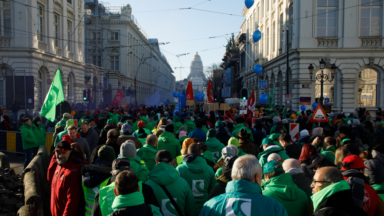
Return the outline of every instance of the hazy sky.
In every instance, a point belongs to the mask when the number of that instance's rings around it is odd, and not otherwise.
[[[180,69],[175,69],[175,67],[186,67],[181,70],[181,78],[186,78],[189,73],[189,69],[192,58],[195,54],[197,50],[202,59],[204,66],[209,66],[213,63],[220,63],[225,51],[225,46],[229,37],[230,39],[230,33],[235,32],[235,37],[237,36],[244,18],[241,13],[244,7],[244,0],[144,0],[126,1],[116,0],[109,0],[108,3],[111,8],[115,6],[122,6],[126,4],[130,4],[132,8],[132,12],[140,25],[147,34],[149,38],[158,38],[160,42],[170,42],[169,44],[160,46],[162,52],[167,58],[171,66],[175,73],[176,80],[180,80]],[[195,10],[179,10],[179,8],[189,8],[187,7],[237,15],[233,16]],[[179,54],[190,53],[189,55],[179,57],[173,56]],[[217,38],[208,39],[208,37],[221,36]],[[156,10],[167,10],[165,11],[154,11]]]

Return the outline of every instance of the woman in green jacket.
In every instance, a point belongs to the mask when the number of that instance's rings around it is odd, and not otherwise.
[[[23,120],[23,124],[20,128],[22,141],[23,145],[23,149],[25,152],[25,159],[24,168],[26,168],[34,156],[35,155],[37,154],[38,147],[36,147],[37,143],[37,141],[32,128],[32,123],[30,119],[29,118],[25,118],[27,119]]]
[[[33,132],[35,136],[37,143],[36,142],[36,147],[38,147],[42,145],[45,145],[46,141],[46,136],[47,138],[45,127],[41,124],[41,120],[40,117],[36,117],[33,119],[32,126]]]

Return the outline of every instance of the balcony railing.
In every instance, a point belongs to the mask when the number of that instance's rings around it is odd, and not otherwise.
[[[42,50],[46,52],[47,52],[47,44],[41,41],[39,41],[38,44],[38,49]]]
[[[10,47],[11,42],[11,38],[0,38],[0,47]]]

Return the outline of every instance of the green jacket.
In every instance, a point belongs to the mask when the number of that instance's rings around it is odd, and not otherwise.
[[[220,142],[216,137],[211,137],[213,138],[207,138],[206,142],[204,143],[206,144],[208,148],[206,149],[211,152],[212,152],[213,156],[214,156],[214,160],[217,161],[221,156],[221,152],[225,145]]]
[[[174,167],[163,162],[159,162],[149,174],[149,180],[145,183],[152,187],[157,200],[164,215],[179,215],[176,211],[172,206],[167,195],[159,185],[164,185],[175,200],[181,210],[184,214],[193,215],[195,210],[195,200],[191,189],[186,180],[179,176],[178,173]]]
[[[159,136],[157,148],[159,150],[168,150],[171,154],[173,159],[180,155],[181,147],[181,146],[178,139],[176,139],[176,137],[172,133],[165,131]]]
[[[270,197],[274,199],[284,206],[289,216],[305,216],[309,215],[309,202],[308,197],[305,192],[298,188],[296,184],[294,183],[290,174],[286,173],[279,176],[271,178],[268,182],[265,183],[265,187],[263,189],[263,195]]]
[[[335,163],[335,154],[329,151],[322,151],[321,154],[322,155],[331,162],[334,163]]]
[[[252,142],[254,142],[253,135],[252,131],[243,124],[240,124],[236,125],[236,126],[232,133],[232,137],[236,137],[240,131],[240,130],[244,128],[244,130],[245,128],[250,135],[251,135],[250,138]]]
[[[338,182],[330,185],[326,187],[320,191],[312,195],[311,197],[313,204],[313,211],[315,212],[320,204],[326,199],[336,193],[342,191],[351,189],[346,180],[342,180]]]
[[[384,183],[381,184],[374,184],[370,185],[373,187],[371,188],[374,188],[377,193],[381,198],[384,202]]]
[[[216,164],[216,160],[214,159],[214,155],[209,150],[202,152],[201,156],[202,155],[207,161],[214,163],[212,164]]]
[[[193,131],[194,129],[195,131],[196,126],[194,122],[191,120],[185,120],[184,122],[184,126],[187,127],[187,132],[189,133]]]
[[[137,150],[138,155],[140,156],[141,160],[144,160],[147,167],[150,172],[154,167],[156,164],[156,155],[158,151],[153,145],[144,144],[142,148],[138,149]]]
[[[66,118],[62,118],[56,125],[55,127],[62,126],[64,126],[65,128],[66,124],[67,119]]]
[[[42,145],[45,145],[46,141],[46,136],[47,138],[45,127],[41,124],[38,126],[36,126],[33,122],[32,125],[33,132],[35,136],[37,142],[35,147],[38,147]]]
[[[144,204],[144,198],[143,194],[137,191],[138,192],[129,193],[131,194],[120,195],[115,198],[112,205],[112,208],[115,212],[116,211],[122,208],[128,208],[126,207],[136,206]],[[150,205],[152,212],[153,215],[156,216],[162,216],[162,215],[159,208],[155,206],[151,205]]]
[[[62,141],[62,137],[65,135],[68,135],[67,127],[65,127],[64,131],[61,132],[57,135],[55,139],[54,145],[55,149],[57,144],[58,143]]]
[[[200,215],[218,216],[235,215],[243,215],[262,216],[266,215],[271,216],[288,216],[288,215],[285,209],[280,203],[273,199],[262,195],[260,186],[258,184],[254,183],[244,180],[234,180],[227,183],[226,189],[226,193],[223,194],[211,199],[205,203]]]
[[[137,125],[139,121],[143,121],[145,124],[145,128],[150,129],[148,130],[152,130],[153,129],[152,124],[149,124],[148,119],[144,116],[141,117],[136,121],[132,127],[131,131],[136,131],[138,129]]]
[[[174,122],[173,124],[175,132],[175,134],[178,134],[179,133],[179,129],[184,125],[180,122]]]
[[[188,136],[184,136],[180,138],[179,141],[182,146],[183,141],[188,138]]]
[[[23,147],[23,151],[24,150],[32,148],[37,147],[37,140],[35,136],[33,131],[32,126],[29,126],[25,124],[23,124],[20,128],[21,135]]]
[[[277,153],[281,158],[281,159],[285,160],[289,159],[289,157],[286,153],[285,149],[283,147],[277,146],[275,147],[277,148],[270,148],[264,151],[259,153],[258,156],[259,162],[262,167],[264,166],[264,164],[268,162],[267,160],[269,155],[273,153]]]
[[[203,125],[202,128],[202,130],[206,133],[209,131],[206,126],[207,125]]]
[[[195,207],[198,213],[202,208],[204,204],[208,199],[208,195],[211,190],[217,183],[215,178],[213,168],[209,167],[205,159],[199,155],[194,154],[191,154],[184,156],[184,159],[181,165],[179,165],[176,169],[181,177],[183,177],[188,183],[191,188],[195,198],[196,203]]]
[[[136,158],[128,157],[126,157],[130,162],[130,167],[131,167],[133,171],[139,179],[140,181],[145,182],[148,180],[148,176],[149,172],[148,168],[140,162],[141,161]]]

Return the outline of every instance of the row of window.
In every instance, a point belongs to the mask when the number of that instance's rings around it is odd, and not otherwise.
[[[101,40],[102,38],[101,32],[93,32],[91,33],[92,35],[92,39],[95,40]],[[115,40],[115,41],[119,40],[119,36],[118,32],[112,32],[110,38],[111,40]]]

